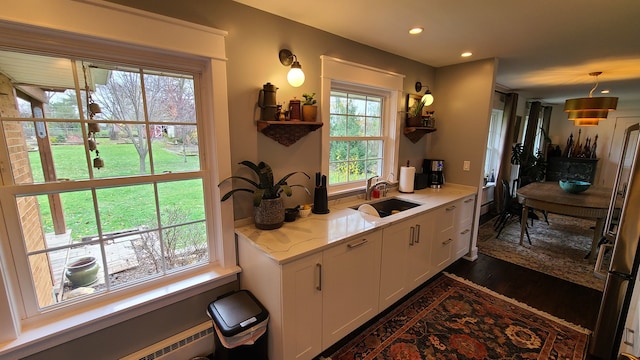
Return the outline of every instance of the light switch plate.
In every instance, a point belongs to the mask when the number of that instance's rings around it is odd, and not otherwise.
[[[470,161],[463,161],[463,170],[466,171],[470,171]]]
[[[634,344],[634,330],[633,330],[629,328],[625,328],[624,339],[624,343],[630,346],[633,346]]]

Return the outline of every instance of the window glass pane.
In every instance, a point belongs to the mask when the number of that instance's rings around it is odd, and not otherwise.
[[[67,89],[62,92],[52,91],[45,91],[45,95],[48,100],[48,102],[44,104],[44,118],[73,119],[80,119],[80,117],[75,89]]]
[[[156,229],[158,225],[156,213],[155,196],[154,189],[152,184],[140,184],[142,185],[127,186],[112,188],[100,189],[96,190],[99,214],[103,235],[125,231],[145,229]]]
[[[367,137],[375,137],[379,138],[383,137],[382,112],[382,97],[336,91],[331,91],[331,109],[329,166],[330,170],[329,183],[333,185],[347,182],[360,181],[369,176],[382,173],[384,139],[367,141]],[[338,141],[337,139],[342,136],[353,138],[348,141]]]
[[[347,144],[349,144],[349,154],[348,156],[349,160],[365,159],[366,157],[366,149],[367,151],[366,141],[351,141]]]
[[[337,137],[346,135],[347,117],[343,115],[330,115],[330,136],[335,136]]]
[[[74,247],[37,254],[29,255],[29,262],[32,278],[38,294],[38,304],[41,309],[52,305],[66,301],[99,294],[105,290],[104,269],[100,254],[100,246],[93,244]],[[45,276],[42,272],[42,267],[46,267],[49,276]]]
[[[146,128],[145,124],[108,124],[100,123],[101,132],[96,133],[97,148],[98,154],[92,152],[92,159],[98,155],[103,160],[104,164],[103,168],[93,170],[94,177],[101,178],[124,176],[142,175],[151,173]]]
[[[347,114],[347,92],[331,91],[330,106],[330,114]]]
[[[172,227],[163,230],[164,252],[167,263],[167,270],[171,270],[176,268],[198,264],[208,261],[208,256],[206,234],[206,227],[204,222],[195,223]]]
[[[382,174],[382,160],[380,159],[370,159],[372,160],[367,160],[366,165],[366,176],[364,177],[368,177]]]
[[[348,113],[354,115],[360,115],[364,116],[366,113],[366,96],[362,95],[353,94],[349,94],[348,107]]]
[[[355,161],[351,161],[349,164],[348,175],[348,181],[354,181],[363,180],[367,177],[366,176],[364,171],[366,162],[363,160],[359,160]]]
[[[198,179],[192,179],[194,180],[176,181],[157,184],[161,219],[161,223],[163,227],[174,225],[183,224],[187,222],[199,221],[205,218],[203,191],[202,180]]]
[[[165,272],[159,235],[159,233],[156,229],[151,231],[144,231],[127,237],[118,242],[129,241],[135,253],[135,266],[132,266],[128,269],[119,272],[112,276],[113,286],[116,287],[123,285],[129,285],[133,281],[137,281],[156,277]],[[113,260],[119,259],[114,253]]]
[[[99,104],[102,111],[99,115],[99,120],[116,120],[141,121],[145,120],[144,104],[143,99],[140,76],[139,72],[133,69],[127,71],[119,69],[108,70],[108,75],[105,82],[95,84],[95,93],[92,94],[92,98]],[[97,73],[107,72],[107,69],[99,69],[94,66],[90,69],[92,73]]]
[[[378,97],[367,97],[367,110],[366,112],[367,116],[372,117],[381,117],[382,101],[382,99]]]
[[[347,182],[348,179],[347,176],[348,171],[347,171],[349,163],[345,161],[338,162],[331,162],[329,165],[330,172],[329,179],[329,184],[333,185]]]
[[[154,173],[189,171],[196,171],[200,169],[199,145],[197,135],[197,129],[195,125],[157,125],[151,125]]]
[[[145,92],[149,116],[149,121],[156,122],[170,122],[195,123],[195,105],[193,80],[184,76],[165,74],[159,75],[147,74],[144,75],[144,82]]]
[[[367,117],[365,126],[366,130],[366,136],[381,136],[382,134],[381,118],[379,117]]]
[[[383,141],[381,140],[370,140],[366,142],[367,146],[367,158],[377,158],[382,159],[383,153]]]
[[[332,162],[343,161],[347,159],[348,155],[348,150],[349,143],[346,141],[330,141],[330,161]]]
[[[365,132],[364,130],[365,124],[365,118],[361,116],[348,116],[347,123],[347,136],[353,137],[357,137],[364,136]]]

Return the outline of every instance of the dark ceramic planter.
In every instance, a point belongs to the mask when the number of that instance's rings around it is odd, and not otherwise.
[[[254,207],[254,224],[259,229],[266,230],[270,230],[279,228],[284,224],[285,214],[284,202],[282,198],[278,198],[276,199],[263,199],[258,207]]]

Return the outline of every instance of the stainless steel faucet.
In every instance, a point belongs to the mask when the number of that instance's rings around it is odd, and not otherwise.
[[[376,188],[377,186],[382,185],[393,186],[393,184],[385,180],[378,181],[374,183],[373,180],[380,177],[376,175],[367,179],[366,188],[365,199],[367,200],[371,200],[371,196],[372,190]]]

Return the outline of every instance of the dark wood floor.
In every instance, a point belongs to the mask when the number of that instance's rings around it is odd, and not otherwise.
[[[445,271],[462,277],[503,295],[524,303],[530,306],[591,330],[595,328],[602,292],[582,286],[488,256],[480,254],[476,261],[460,260],[448,267]]]

